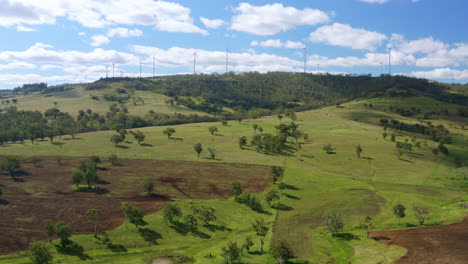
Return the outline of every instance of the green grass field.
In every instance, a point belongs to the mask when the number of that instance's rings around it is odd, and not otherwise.
[[[275,116],[241,122],[230,121],[227,126],[210,123],[190,124],[173,126],[177,132],[171,140],[161,133],[166,127],[152,127],[139,129],[147,135],[145,142],[148,146],[139,146],[132,138],[121,147],[114,147],[108,138],[116,132],[109,131],[81,134],[76,141],[65,136],[54,145],[46,141],[22,144],[10,144],[0,148],[0,153],[25,156],[52,156],[85,157],[93,155],[104,157],[115,154],[122,158],[241,163],[282,166],[286,168],[283,181],[291,186],[282,193],[283,210],[269,209],[271,215],[259,214],[231,200],[184,200],[178,201],[186,211],[191,202],[205,204],[215,207],[218,215],[217,225],[222,225],[233,230],[212,232],[202,228],[201,231],[209,235],[209,240],[190,234],[183,235],[165,226],[160,212],[145,216],[148,227],[162,236],[155,246],[145,241],[135,228],[122,226],[109,232],[109,239],[129,250],[125,253],[115,253],[101,245],[90,235],[76,235],[71,239],[84,247],[84,252],[91,258],[85,262],[74,256],[55,254],[55,263],[147,263],[158,256],[167,256],[175,252],[194,257],[197,263],[223,263],[219,249],[229,241],[241,241],[249,234],[259,246],[251,225],[255,218],[262,217],[272,224],[265,249],[268,249],[272,237],[286,239],[298,258],[295,263],[307,260],[311,263],[326,263],[332,259],[338,263],[390,263],[406,253],[403,249],[382,244],[366,237],[363,230],[358,228],[360,220],[367,215],[375,219],[376,229],[392,229],[419,226],[411,209],[414,204],[423,204],[431,208],[431,214],[425,225],[446,224],[460,221],[468,211],[460,207],[459,203],[468,200],[466,183],[451,169],[453,165],[445,157],[433,155],[430,150],[437,143],[429,141],[429,146],[404,155],[400,161],[394,155],[395,143],[382,138],[383,127],[355,121],[349,118],[349,111],[362,112],[354,101],[341,108],[331,107],[299,113],[297,122],[310,139],[302,144],[302,148],[292,156],[265,155],[250,149],[241,150],[236,142],[243,134],[249,138],[254,135],[253,124],[258,124],[265,132],[274,133],[274,128],[279,122]],[[341,212],[345,225],[344,231],[347,235],[340,238],[330,236],[323,227],[323,215],[332,210]],[[392,206],[402,202],[408,209],[407,216],[398,226],[392,212]],[[250,254],[242,259],[246,263],[275,263],[271,255]],[[0,256],[0,263],[28,263],[23,252]],[[215,147],[217,154],[217,161],[208,160],[207,147]],[[329,143],[336,147],[336,154],[326,154],[321,148]],[[200,142],[205,150],[198,159],[192,145]],[[356,158],[355,147],[359,143],[364,150],[361,158]],[[386,115],[402,121],[406,118],[369,110],[374,115]],[[217,125],[219,132],[212,136],[208,131],[208,126]],[[463,146],[448,145],[450,150],[468,152]],[[401,135],[397,140],[401,141],[414,135]],[[456,131],[466,138],[466,130]],[[300,155],[314,155],[310,159]],[[216,257],[207,258],[210,253]]]

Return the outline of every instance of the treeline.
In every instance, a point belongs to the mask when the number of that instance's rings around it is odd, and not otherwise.
[[[34,142],[35,140],[48,138],[52,144],[55,137],[65,135],[70,135],[74,138],[79,133],[104,130],[110,130],[127,129],[151,126],[155,126],[174,125],[187,123],[208,122],[218,121],[217,117],[201,116],[195,114],[187,115],[176,113],[172,115],[158,113],[151,111],[146,115],[142,117],[127,114],[124,107],[114,104],[110,106],[110,111],[105,114],[96,113],[91,110],[80,110],[76,119],[68,113],[61,112],[58,108],[51,108],[42,113],[38,111],[20,111],[15,107],[9,107],[0,113],[0,145],[9,142],[15,143],[19,142],[23,143],[26,139]]]
[[[449,130],[442,125],[433,126],[429,121],[427,126],[420,124],[411,124],[392,119],[392,120],[385,119],[381,119],[380,122],[385,128],[389,127],[401,131],[405,131],[429,136],[433,140],[438,142],[440,141],[449,135]]]
[[[14,93],[12,94],[20,94],[20,93],[25,95],[30,93],[39,92],[43,94],[45,94],[57,92],[62,92],[73,88],[73,85],[67,84],[58,85],[54,86],[50,86],[49,87],[47,83],[35,83],[31,84],[23,84],[22,86],[14,88],[12,92]]]

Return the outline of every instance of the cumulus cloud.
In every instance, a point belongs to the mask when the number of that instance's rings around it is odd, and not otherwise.
[[[215,19],[211,20],[207,18],[203,17],[200,17],[201,22],[208,28],[214,29],[218,28],[226,23],[225,22],[225,21],[221,19]]]
[[[161,31],[190,33],[209,34],[206,30],[201,29],[193,24],[193,20],[190,16],[191,9],[174,2],[146,0],[134,0],[130,1],[124,0],[108,0],[100,1],[88,0],[34,1],[8,0],[10,1],[3,1],[0,11],[0,26],[8,27],[14,25],[29,25],[54,24],[57,18],[63,17],[71,21],[75,21],[85,27],[92,28],[101,28],[119,24],[128,25],[133,25],[152,26]]]
[[[59,76],[44,76],[36,74],[0,74],[0,89],[9,89],[18,86],[20,86],[25,83],[35,83],[44,82],[50,85],[54,85],[66,83],[76,83],[84,81],[84,76],[63,75]]]
[[[283,42],[279,39],[268,39],[270,40],[260,41],[252,41],[250,45],[253,46],[269,47],[282,48],[296,49],[305,48],[305,45],[301,42],[289,41]]]
[[[358,50],[375,50],[377,46],[381,45],[382,42],[388,38],[384,35],[374,31],[368,31],[364,29],[356,29],[347,24],[333,23],[332,25],[328,25],[320,27],[314,32],[310,33],[309,40],[313,42],[320,43],[324,43],[329,45],[347,47]]]
[[[429,71],[414,71],[408,74],[410,76],[421,78],[432,79],[449,79],[464,80],[468,80],[468,70],[456,70],[448,68],[439,68]]]
[[[119,27],[117,28],[113,28],[108,30],[106,36],[110,38],[118,36],[119,37],[125,38],[132,37],[138,37],[143,35],[143,33],[141,30],[137,29],[131,29]]]
[[[13,63],[4,64],[0,64],[0,70],[4,70],[19,69],[33,69],[37,68],[37,66],[33,64],[29,63],[21,62],[11,62]]]
[[[308,8],[302,10],[292,7],[288,7],[278,3],[261,6],[256,6],[246,3],[242,3],[233,10],[237,13],[232,19],[232,23],[230,29],[257,35],[266,36],[289,30],[298,26],[305,25],[311,26],[327,22],[330,20],[329,16],[324,12],[320,10]]]
[[[17,31],[24,32],[34,32],[38,30],[33,28],[22,26],[24,25],[18,25],[16,28]]]
[[[107,44],[110,42],[110,39],[103,35],[94,35],[96,36],[92,36],[91,39],[92,42],[91,43],[92,46],[99,46]]]

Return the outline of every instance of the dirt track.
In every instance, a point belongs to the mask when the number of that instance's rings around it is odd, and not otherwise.
[[[122,223],[124,218],[119,206],[122,201],[127,201],[143,210],[147,214],[161,209],[165,203],[173,198],[211,199],[229,197],[229,185],[235,181],[240,182],[246,192],[254,192],[262,190],[272,182],[268,173],[268,167],[242,164],[236,164],[142,160],[120,160],[121,166],[115,167],[107,165],[102,165],[98,173],[101,181],[97,186],[103,191],[99,193],[87,193],[73,191],[71,183],[71,175],[73,170],[78,168],[80,161],[87,159],[63,159],[62,166],[58,165],[56,158],[48,158],[42,157],[37,168],[26,159],[22,164],[22,168],[12,181],[8,175],[0,175],[0,185],[3,190],[3,197],[0,197],[0,254],[26,249],[28,244],[34,240],[46,240],[47,237],[43,229],[44,220],[50,219],[57,221],[62,220],[72,225],[75,233],[91,233],[91,228],[86,222],[84,214],[89,208],[97,208],[101,210],[102,214],[100,221],[102,230],[113,229]],[[144,179],[153,179],[156,184],[153,197],[145,196],[142,183]]]
[[[407,254],[394,263],[401,264],[468,264],[468,215],[462,222],[454,224],[429,227],[386,231],[380,231],[372,232],[371,235],[374,239],[384,243],[403,247],[408,250]]]

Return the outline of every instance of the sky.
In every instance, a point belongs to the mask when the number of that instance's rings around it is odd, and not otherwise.
[[[257,72],[279,71],[304,72],[304,57],[307,72],[338,74],[399,74],[447,82],[468,83],[468,15],[468,3],[464,0],[293,0],[274,1],[254,0],[247,1],[225,0],[178,0],[168,1],[134,0],[0,0],[0,89],[9,89],[26,83],[45,82],[51,85],[66,83],[91,82],[105,76],[126,76],[135,77],[144,76],[165,75],[194,73],[194,57],[196,73]]]

